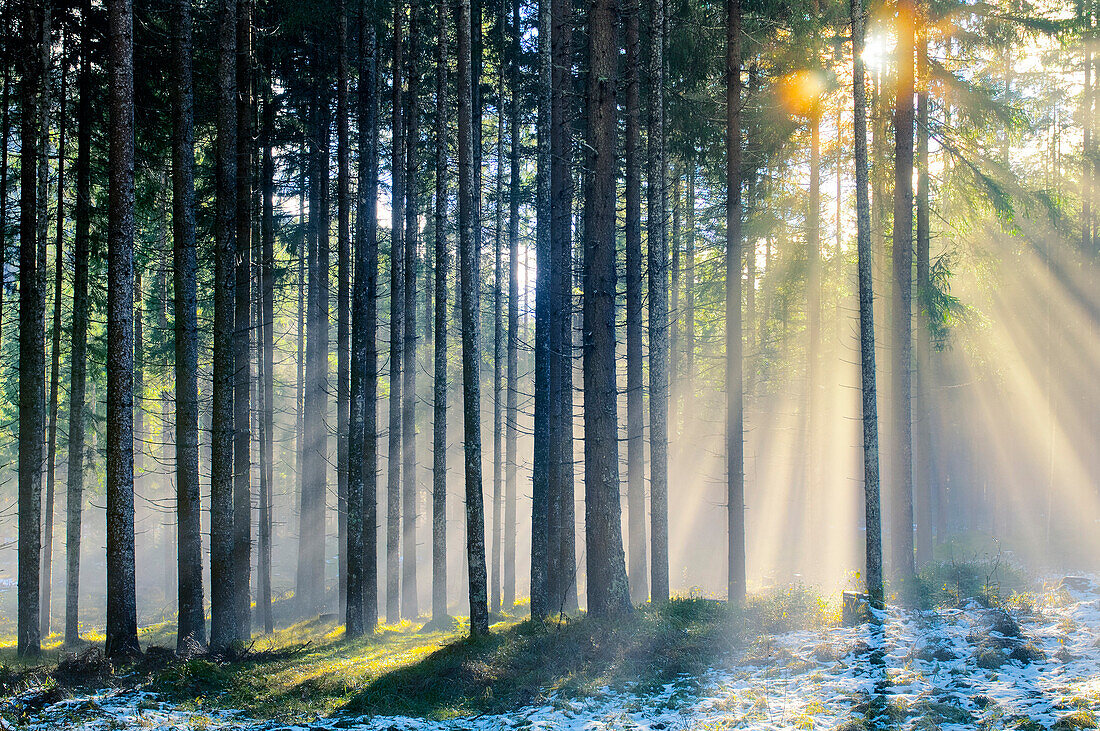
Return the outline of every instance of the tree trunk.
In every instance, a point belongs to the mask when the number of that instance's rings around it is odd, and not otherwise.
[[[916,288],[917,292],[916,373],[915,438],[914,493],[917,533],[916,546],[918,567],[932,560],[933,549],[932,512],[933,491],[931,461],[931,389],[929,303],[930,286],[929,275],[930,222],[929,139],[929,117],[927,41],[923,41],[918,50],[918,70],[919,78],[917,134],[918,144],[917,157],[919,162],[916,221]]]
[[[107,605],[105,654],[112,659],[140,655],[137,633],[134,534],[133,348],[134,288],[133,242],[134,234],[134,132],[132,7],[129,0],[110,0],[108,4],[109,174],[108,235],[107,410],[106,468],[107,535]]]
[[[640,10],[638,0],[626,0],[625,116],[624,157],[625,161],[626,362],[627,366],[627,451],[628,567],[631,599],[635,603],[644,603],[649,596],[645,520],[647,511],[645,502],[644,389],[642,378],[642,322],[641,207],[639,51],[640,43]]]
[[[866,554],[865,571],[866,588],[874,607],[883,607],[883,597],[879,470],[879,452],[874,324],[870,205],[868,199],[868,167],[865,75],[862,55],[864,44],[864,13],[862,0],[850,0],[850,12],[853,43],[854,105],[853,131],[854,135],[856,178],[857,239],[860,333],[861,401],[862,408]]]
[[[91,161],[92,101],[90,0],[81,4],[81,21],[79,96],[77,115],[76,201],[75,210],[73,304],[70,359],[68,458],[66,509],[66,597],[65,646],[72,646],[78,643],[79,580],[85,439],[85,403],[87,356],[89,247],[91,210]]]
[[[617,47],[615,29],[619,14],[615,0],[596,0],[589,9],[586,159],[587,179],[584,215],[584,347],[583,352],[585,408],[585,511],[588,613],[596,617],[616,616],[632,611],[622,543],[619,495],[619,462],[617,438],[617,395],[615,357],[615,298],[616,294],[615,249],[615,96]]]
[[[8,148],[11,130],[11,118],[10,114],[12,81],[11,62],[7,57],[3,59],[3,89],[0,93],[0,346],[2,342],[3,305],[7,280],[6,274],[8,247],[7,235],[8,193],[9,166],[8,161]],[[11,22],[5,21],[3,29],[7,38],[12,36]],[[86,27],[88,23],[83,23],[81,27]]]
[[[503,480],[504,458],[503,452],[504,412],[503,398],[505,343],[503,299],[504,295],[503,228],[504,224],[503,211],[504,185],[503,181],[504,93],[504,59],[497,63],[497,116],[495,192],[493,321],[493,522],[491,541],[491,611],[495,614],[501,610],[501,559],[503,520]],[[504,0],[501,0],[498,25],[500,54],[504,55],[505,10]]]
[[[214,305],[210,532],[211,552],[211,618],[210,641],[212,649],[225,649],[238,639],[235,609],[233,546],[234,499],[233,488],[233,387],[234,379],[233,348],[235,289],[234,257],[236,253],[235,233],[237,156],[236,66],[237,0],[221,0],[218,10],[218,43],[215,163],[216,167],[215,194]]]
[[[532,471],[531,559],[530,570],[531,618],[542,619],[550,614],[548,561],[549,547],[548,515],[549,511],[549,414],[550,404],[549,400],[551,305],[550,276],[552,253],[551,237],[552,221],[552,121],[551,0],[538,0],[538,67],[536,235],[535,327],[534,350],[534,407]]]
[[[19,348],[18,537],[17,654],[21,657],[37,657],[40,652],[40,624],[41,496],[45,418],[44,284],[37,249],[37,185],[40,146],[45,144],[36,113],[44,84],[44,57],[48,52],[47,6],[27,2],[22,31],[25,48],[21,58],[21,147],[24,152],[20,155]]]
[[[250,420],[251,376],[250,367],[252,351],[250,345],[252,310],[251,282],[252,144],[251,0],[238,0],[236,63],[237,159],[236,253],[235,331],[233,335],[234,359],[234,392],[233,401],[234,423],[233,552],[234,591],[233,605],[238,640],[247,640],[251,635],[250,557],[251,551],[251,439]]]
[[[447,174],[446,67],[446,52],[447,34],[445,20],[445,0],[437,0],[437,43],[435,65],[435,168],[434,226],[435,266],[434,277],[435,299],[433,411],[432,564],[432,624],[440,625],[447,616],[446,488],[447,483],[447,280],[449,269],[449,256],[446,233]]]
[[[480,306],[478,262],[474,232],[476,198],[473,143],[474,137],[472,127],[481,120],[474,117],[473,90],[474,78],[471,67],[471,23],[470,0],[458,0],[455,7],[457,50],[459,210],[459,243],[461,286],[461,328],[462,348],[467,561],[469,576],[470,636],[486,636],[489,631],[484,535],[484,513],[482,485],[480,403],[480,376],[481,342],[479,323]]]
[[[391,276],[390,299],[390,358],[389,427],[387,461],[387,573],[386,614],[387,624],[399,621],[400,543],[402,412],[402,377],[404,334],[404,200],[405,154],[403,136],[403,99],[401,78],[403,67],[402,28],[404,13],[402,0],[398,0],[394,3],[392,61],[392,166],[391,209],[392,213],[390,267]]]
[[[520,33],[519,0],[512,0],[511,8],[512,24],[511,47],[508,60],[509,80],[509,98],[510,174],[508,239],[509,243],[509,280],[507,348],[507,388],[505,458],[506,462],[505,487],[502,603],[505,609],[511,610],[515,604],[516,563],[515,554],[516,531],[518,403],[519,281],[519,215],[520,193],[519,140],[519,95]]]
[[[746,580],[744,501],[744,444],[743,363],[741,269],[742,256],[741,217],[741,130],[740,126],[741,20],[741,0],[726,0],[727,19],[725,80],[726,84],[726,256],[725,265],[726,287],[726,360],[727,422],[726,426],[728,553],[727,597],[731,603],[739,603],[745,599]]]
[[[419,235],[419,195],[417,175],[417,150],[419,143],[419,131],[417,105],[419,90],[419,25],[418,0],[409,0],[408,92],[405,98],[404,118],[405,174],[404,298],[403,318],[404,334],[402,376],[402,454],[403,458],[402,509],[402,616],[413,620],[419,615],[417,585],[417,538],[416,409],[417,395],[416,391],[417,259]]]
[[[346,615],[348,605],[349,537],[349,467],[350,367],[351,314],[350,309],[351,238],[350,225],[350,142],[348,99],[349,69],[347,42],[347,12],[344,0],[337,0],[337,89],[336,112],[337,140],[337,217],[338,221],[337,304],[337,495],[338,529],[338,612],[341,617]]]
[[[914,107],[914,35],[915,13],[913,0],[898,0],[897,86],[894,121],[895,133],[895,178],[893,244],[893,267],[894,283],[891,312],[894,340],[892,344],[892,394],[893,398],[895,491],[893,503],[893,572],[899,582],[899,595],[906,601],[910,601],[915,573],[914,559],[911,398],[911,353],[912,349],[911,296],[913,253],[912,239],[913,197],[912,191]]]
[[[61,332],[61,306],[64,264],[63,252],[64,246],[65,149],[66,68],[63,59],[60,64],[60,85],[58,123],[58,149],[56,227],[54,271],[54,295],[52,320],[50,382],[47,445],[47,485],[46,489],[44,539],[42,562],[40,624],[42,638],[50,635],[52,582],[54,511],[56,488],[57,428],[58,415]]]
[[[258,548],[259,596],[257,602],[263,621],[265,634],[274,632],[271,589],[274,468],[274,319],[275,257],[274,252],[275,224],[274,220],[275,170],[273,154],[275,116],[276,112],[272,86],[272,52],[269,44],[265,49],[265,74],[263,96],[261,184],[262,206],[261,231],[261,273],[260,277],[261,299],[261,329],[259,336],[262,340],[262,376],[261,391],[263,400],[262,421],[263,437],[261,441],[261,485]]]
[[[359,176],[356,254],[356,272],[353,314],[352,408],[356,409],[357,398],[361,392],[362,432],[362,450],[350,441],[356,433],[349,434],[349,453],[351,460],[362,458],[362,469],[356,469],[353,461],[349,461],[349,496],[352,491],[352,480],[362,478],[362,561],[354,562],[349,553],[349,564],[362,570],[362,630],[373,630],[378,620],[377,599],[377,387],[378,382],[376,337],[377,329],[378,250],[377,241],[378,86],[376,28],[373,17],[368,20],[365,3],[360,6],[360,59],[358,97]],[[361,353],[362,365],[355,360],[355,353]],[[354,426],[358,418],[349,415],[349,422]],[[349,587],[349,596],[357,596]],[[359,269],[360,258],[364,268]]]
[[[649,174],[648,186],[647,247],[649,275],[650,389],[650,412],[651,568],[651,597],[653,602],[666,602],[669,597],[668,542],[668,394],[669,390],[668,327],[668,277],[666,175],[666,134],[664,108],[664,48],[667,25],[665,0],[656,0],[651,4],[650,105],[648,162]]]

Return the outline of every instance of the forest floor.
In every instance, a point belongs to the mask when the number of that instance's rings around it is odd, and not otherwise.
[[[386,628],[367,640],[347,642],[336,623],[316,620],[291,626],[257,642],[241,660],[225,661],[202,656],[183,661],[154,650],[137,666],[113,669],[92,663],[33,667],[15,665],[8,650],[0,651],[1,728],[52,729],[246,729],[250,731],[359,728],[398,731],[406,729],[842,729],[1018,729],[1022,730],[1096,728],[1100,702],[1100,587],[1092,578],[1083,578],[1005,597],[932,602],[926,610],[890,609],[855,627],[840,627],[832,607],[800,587],[756,597],[736,612],[713,600],[682,599],[613,625],[586,618],[542,624],[502,617],[489,640],[463,640],[464,627],[432,633],[410,624]]]

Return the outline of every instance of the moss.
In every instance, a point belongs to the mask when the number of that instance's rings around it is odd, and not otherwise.
[[[1052,727],[1053,731],[1070,731],[1074,729],[1093,729],[1098,728],[1097,720],[1095,715],[1090,709],[1080,709],[1058,719]]]

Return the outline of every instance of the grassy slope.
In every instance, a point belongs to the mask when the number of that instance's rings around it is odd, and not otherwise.
[[[200,657],[189,660],[170,659],[166,653],[151,653],[142,664],[95,679],[90,685],[142,685],[194,709],[235,709],[260,718],[302,719],[344,711],[362,714],[396,714],[441,718],[510,710],[556,693],[574,697],[593,695],[603,687],[647,689],[686,675],[697,677],[739,645],[765,634],[827,622],[826,609],[808,590],[794,589],[751,600],[743,609],[731,610],[722,602],[700,599],[678,599],[661,608],[644,607],[629,618],[611,624],[586,617],[538,623],[506,615],[493,625],[490,638],[474,641],[466,638],[467,627],[459,623],[449,631],[430,631],[408,623],[380,628],[373,636],[352,642],[345,640],[342,625],[316,619],[295,624],[256,640],[245,659],[229,662]],[[0,686],[7,666],[7,691],[43,680],[57,662],[57,648],[48,650],[41,665],[34,667],[15,662],[12,648],[0,649]],[[171,645],[171,627],[158,627],[143,638],[162,646]]]

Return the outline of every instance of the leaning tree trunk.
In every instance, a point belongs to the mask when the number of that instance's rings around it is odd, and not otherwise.
[[[637,0],[627,0],[624,10],[626,17],[625,43],[626,47],[625,70],[625,130],[624,147],[625,169],[625,235],[627,406],[627,454],[628,566],[631,598],[634,603],[643,603],[649,597],[645,519],[647,513],[645,496],[644,395],[642,359],[642,291],[641,228],[640,101],[639,60],[640,50],[640,7]]]
[[[618,13],[615,0],[596,0],[589,9],[586,159],[587,178],[584,215],[584,346],[583,350],[585,407],[584,429],[585,457],[585,511],[588,612],[594,617],[607,617],[631,612],[631,607],[621,533],[615,345],[616,248],[615,243],[615,96],[617,47],[615,29]]]
[[[134,135],[132,7],[129,0],[110,0],[108,4],[109,177],[108,231],[107,412],[106,462],[107,542],[107,605],[105,654],[113,659],[140,654],[137,635],[134,537],[133,344],[134,267],[133,260],[134,219]]]
[[[91,2],[87,0],[81,5],[81,20],[79,98],[77,114],[76,202],[75,206],[73,304],[71,332],[67,492],[66,501],[66,591],[65,646],[78,644],[79,568],[83,498],[83,474],[85,455],[85,405],[87,356],[89,247],[91,210],[91,140],[92,125],[91,30],[89,21]]]
[[[727,400],[726,448],[727,466],[727,528],[728,536],[727,595],[730,602],[744,601],[746,573],[744,506],[744,447],[743,362],[741,282],[742,243],[741,234],[741,131],[740,127],[741,19],[741,0],[727,0],[726,59],[725,77],[726,87],[726,258],[725,265],[726,287],[726,378]]]
[[[401,397],[404,338],[404,195],[405,161],[403,135],[403,98],[402,89],[403,51],[402,26],[404,14],[402,1],[398,0],[394,3],[392,58],[392,166],[391,208],[392,214],[390,264],[391,279],[390,296],[390,362],[389,424],[387,462],[386,621],[390,624],[399,620],[400,545],[402,401]]]
[[[860,355],[866,545],[865,582],[873,606],[882,608],[883,602],[882,557],[879,482],[879,452],[874,324],[870,206],[868,199],[868,169],[865,73],[862,55],[864,44],[864,14],[862,0],[850,0],[850,12],[853,43],[854,115],[853,119],[856,175],[857,239],[860,334]]]
[[[656,0],[651,4],[650,103],[648,164],[649,169],[648,194],[647,238],[649,278],[650,387],[651,535],[651,597],[653,602],[666,602],[669,596],[668,555],[668,380],[669,368],[668,345],[668,277],[666,177],[663,50],[667,24],[665,0]]]
[[[36,191],[39,160],[38,150],[44,143],[36,112],[44,81],[44,54],[48,53],[48,44],[43,42],[44,17],[49,10],[44,6],[27,2],[23,23],[24,52],[21,59],[21,163],[20,167],[19,336],[18,543],[17,652],[20,657],[36,657],[40,652],[40,628],[39,603],[41,544],[41,502],[44,429],[45,375],[44,324],[44,285],[38,255],[37,227],[38,203]]]
[[[404,141],[406,158],[405,193],[404,287],[402,391],[402,535],[402,576],[401,615],[412,620],[418,616],[416,519],[417,515],[416,442],[416,295],[417,251],[419,236],[419,197],[417,173],[417,155],[419,127],[417,110],[419,73],[418,66],[419,43],[418,0],[409,0],[408,94],[406,98]]]
[[[237,167],[235,282],[236,286],[234,311],[236,328],[233,335],[234,364],[233,429],[234,468],[233,481],[233,612],[238,640],[247,640],[251,634],[250,560],[251,548],[251,437],[250,422],[251,372],[251,259],[252,165],[251,0],[238,0],[236,63],[236,116],[237,130],[236,145]]]
[[[211,617],[210,640],[212,649],[225,649],[239,638],[235,621],[233,554],[233,468],[234,298],[236,282],[234,266],[237,161],[236,156],[236,28],[237,0],[221,0],[218,11],[218,43],[215,166],[214,294],[210,536]]]
[[[469,576],[470,623],[471,636],[486,636],[489,631],[484,534],[484,512],[482,486],[480,403],[480,376],[481,342],[479,322],[480,304],[478,262],[474,233],[475,211],[473,128],[475,122],[473,104],[473,76],[471,66],[471,23],[470,0],[458,0],[455,7],[457,50],[459,210],[459,244],[461,287],[461,318],[466,516],[466,547]]]
[[[445,0],[437,0],[437,42],[435,62],[435,139],[434,256],[435,261],[434,282],[435,293],[433,414],[432,563],[432,623],[439,626],[447,616],[446,488],[447,483],[447,279],[449,272],[449,256],[446,233],[447,178],[446,61],[446,47]]]
[[[913,0],[899,0],[898,6],[897,83],[895,114],[895,174],[893,248],[893,266],[894,284],[891,310],[893,339],[892,348],[892,408],[894,440],[895,489],[892,512],[892,554],[893,572],[899,582],[900,594],[906,602],[910,599],[915,575],[913,521],[911,382],[912,328],[911,317],[913,202],[912,178],[914,157],[914,32],[915,14]]]

